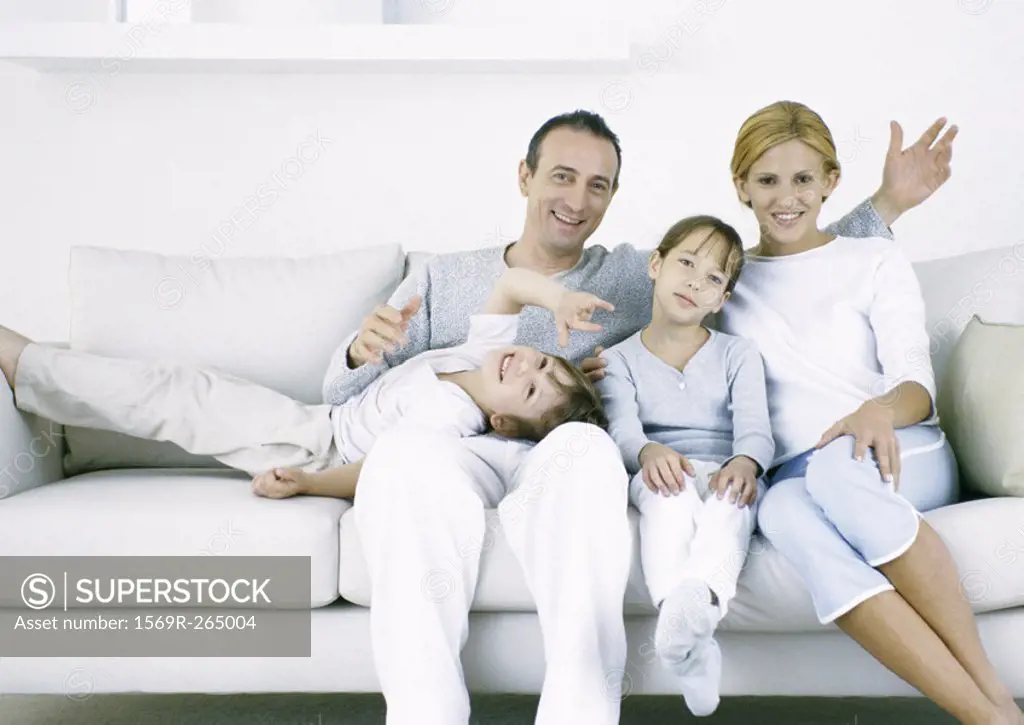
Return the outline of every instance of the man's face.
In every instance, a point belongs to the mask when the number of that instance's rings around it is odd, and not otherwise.
[[[613,196],[612,184],[617,172],[618,163],[614,147],[611,142],[584,131],[559,127],[551,132],[542,141],[536,172],[531,174],[525,162],[521,162],[519,174],[521,191],[528,200],[526,230],[546,248],[558,254],[579,253],[587,239],[598,227]]]

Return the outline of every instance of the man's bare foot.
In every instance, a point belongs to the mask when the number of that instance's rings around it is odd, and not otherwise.
[[[5,327],[0,326],[0,370],[13,390],[15,373],[18,361],[23,350],[32,341],[27,338]]]

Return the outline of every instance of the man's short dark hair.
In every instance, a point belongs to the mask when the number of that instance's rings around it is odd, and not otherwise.
[[[575,130],[588,132],[599,138],[609,141],[614,147],[617,159],[617,167],[612,183],[612,190],[617,189],[622,162],[621,148],[618,137],[611,130],[602,117],[598,114],[584,110],[578,110],[553,117],[546,121],[535,133],[530,141],[526,157],[526,163],[531,173],[536,173],[538,167],[542,142],[551,131],[560,128],[569,128]]]

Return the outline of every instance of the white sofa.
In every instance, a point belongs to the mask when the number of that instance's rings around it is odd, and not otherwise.
[[[379,692],[370,650],[367,574],[349,502],[305,497],[273,502],[251,495],[247,477],[169,446],[62,427],[15,410],[7,387],[0,389],[0,555],[310,555],[312,563],[312,656],[308,658],[1,658],[0,693],[165,692]],[[84,247],[72,251],[70,346],[103,354],[163,357],[222,367],[311,402],[320,402],[321,379],[332,349],[374,303],[384,300],[410,268],[427,257],[395,246],[303,259],[218,259],[200,252],[180,258]],[[819,626],[805,590],[781,557],[757,538],[721,636],[725,660],[723,695],[887,696],[916,694],[832,626]],[[950,547],[963,575],[961,593],[971,601],[989,654],[1018,697],[1024,692],[1024,524],[1024,499],[1001,498],[965,501],[925,515]],[[471,619],[471,634],[463,656],[468,684],[473,692],[537,693],[544,674],[541,637],[530,593],[491,510]],[[1024,322],[1024,244],[916,264],[926,299],[938,375],[957,334],[972,313],[994,321]],[[636,549],[625,607],[630,657],[625,673],[609,673],[609,683],[624,675],[627,694],[676,692],[649,652],[654,620]]]

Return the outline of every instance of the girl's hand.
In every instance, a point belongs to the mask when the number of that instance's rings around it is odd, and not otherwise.
[[[685,488],[684,472],[692,477],[697,476],[691,463],[683,456],[669,447],[659,443],[649,443],[641,449],[639,460],[642,470],[644,484],[653,492],[668,496],[677,494]]]
[[[728,489],[730,497],[730,503],[738,503],[740,508],[750,505],[757,499],[757,473],[758,465],[751,459],[745,456],[736,456],[714,474],[709,483],[710,490],[717,492],[719,500],[723,498]]]
[[[276,468],[255,476],[252,483],[252,492],[257,496],[275,499],[281,499],[305,493],[308,481],[307,474],[300,469],[284,468]]]
[[[901,467],[899,443],[895,433],[893,408],[874,401],[867,401],[853,413],[840,420],[824,433],[814,448],[821,448],[836,439],[844,435],[850,435],[855,438],[854,459],[862,461],[869,448],[873,449],[883,480],[893,483],[896,491],[899,486],[899,478]]]
[[[569,344],[569,331],[573,329],[594,332],[601,331],[602,327],[598,324],[589,321],[597,308],[614,311],[613,305],[592,294],[584,292],[565,291],[561,296],[557,305],[552,311],[554,315],[559,337],[559,345],[565,349]]]

